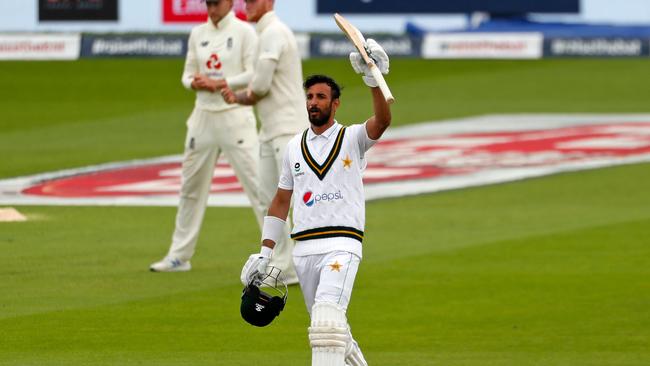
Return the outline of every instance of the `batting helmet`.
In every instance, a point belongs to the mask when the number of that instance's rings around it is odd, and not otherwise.
[[[283,310],[287,300],[288,292],[287,286],[279,277],[281,271],[275,267],[269,267],[269,273],[261,280],[257,278],[252,280],[243,290],[240,311],[242,318],[247,322],[255,326],[263,327],[271,323],[280,313]],[[269,292],[262,291],[259,287],[265,287]],[[270,294],[274,293],[278,295]]]

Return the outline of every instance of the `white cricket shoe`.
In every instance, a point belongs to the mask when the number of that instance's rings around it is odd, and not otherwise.
[[[164,259],[158,262],[154,263],[150,265],[150,271],[155,272],[185,272],[191,270],[191,265],[189,261],[183,261],[179,259],[175,258],[165,257]]]

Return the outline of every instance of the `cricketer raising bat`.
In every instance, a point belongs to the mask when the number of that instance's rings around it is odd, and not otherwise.
[[[333,17],[338,26],[353,44],[360,54],[362,58],[369,68],[379,87],[387,103],[392,104],[395,100],[382,74],[371,57],[369,57],[364,46],[365,42],[365,38],[359,30],[342,16],[336,12]]]

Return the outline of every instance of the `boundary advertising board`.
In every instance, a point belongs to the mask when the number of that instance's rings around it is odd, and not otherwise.
[[[507,0],[465,0],[459,1],[437,0],[405,0],[401,1],[385,0],[317,0],[317,14],[331,14],[335,12],[355,14],[404,14],[408,13],[419,14],[437,14],[470,13],[478,11],[496,14],[554,13],[578,13],[580,9],[580,0],[549,0],[537,1]]]
[[[637,57],[648,56],[650,53],[647,39],[635,37],[615,37],[557,37],[553,38],[546,38],[544,41],[544,57]]]
[[[205,0],[162,0],[162,20],[164,24],[185,23],[202,23],[206,21],[208,17]],[[238,18],[245,20],[246,16],[244,10],[245,5],[243,0],[233,0],[233,10]]]
[[[425,36],[422,45],[422,58],[437,58],[448,59],[471,58],[498,59],[537,59],[542,57],[543,34],[539,33],[442,33],[434,34],[430,33]]]
[[[118,0],[38,0],[38,13],[39,21],[118,21]]]
[[[81,52],[81,56],[90,58],[101,57],[184,57],[187,50],[187,35],[155,35],[133,36],[105,36],[85,35],[82,40]]]
[[[353,45],[348,39],[341,35],[313,35],[310,41],[310,51],[311,57],[342,57],[347,58],[350,52],[356,51]],[[421,56],[421,39],[407,36],[399,36],[373,35],[367,34],[365,38],[372,38],[382,45],[382,46],[391,57],[412,57],[416,58]]]
[[[81,35],[77,33],[71,34],[0,34],[0,60],[75,60],[79,58],[80,52]]]

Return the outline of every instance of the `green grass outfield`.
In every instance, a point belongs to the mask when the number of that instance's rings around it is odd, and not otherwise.
[[[364,256],[348,313],[352,327],[371,365],[508,365],[649,365],[650,353],[650,164],[640,164],[545,177],[520,182],[368,203]],[[239,319],[239,271],[248,254],[257,248],[258,232],[249,208],[209,208],[191,273],[155,274],[147,272],[148,265],[165,254],[173,228],[175,208],[79,207],[17,207],[32,220],[25,223],[0,223],[0,365],[309,365],[310,355],[306,331],[308,319],[298,288],[291,286],[288,307],[270,327],[258,330]],[[93,60],[76,62],[0,63],[0,178],[113,161],[180,153],[185,120],[192,106],[192,95],[179,87],[181,60]],[[395,125],[480,114],[525,112],[650,113],[650,60],[440,61],[394,60],[389,82],[398,100],[394,107]],[[327,72],[345,84],[340,121],[360,121],[370,112],[369,94],[343,60],[307,61],[305,73]]]

